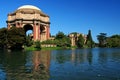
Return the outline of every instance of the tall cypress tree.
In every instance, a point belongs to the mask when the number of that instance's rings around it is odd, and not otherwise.
[[[91,30],[88,30],[87,40],[86,43],[88,47],[92,48],[94,44],[94,42],[91,35]]]

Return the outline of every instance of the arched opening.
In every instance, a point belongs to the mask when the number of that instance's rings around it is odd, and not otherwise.
[[[43,33],[45,32],[45,28],[42,24],[40,27],[40,32]]]
[[[26,35],[34,33],[33,32],[33,27],[29,24],[28,24],[24,26],[24,28]]]
[[[46,30],[44,25],[40,25],[40,35],[41,41],[47,40],[46,39]]]
[[[25,29],[26,36],[31,36],[32,39],[33,37],[33,27],[29,24],[28,24],[24,26],[24,31]]]

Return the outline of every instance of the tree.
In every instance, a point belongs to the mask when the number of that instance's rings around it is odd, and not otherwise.
[[[85,41],[82,35],[80,34],[78,38],[77,45],[79,48],[83,48],[84,46],[84,41]]]
[[[65,37],[64,33],[59,31],[56,35],[55,39],[56,38],[57,39],[61,39]]]
[[[88,31],[88,32],[86,44],[88,47],[92,48],[94,44],[94,42],[91,35],[91,30]]]
[[[18,49],[22,48],[22,47],[26,41],[25,36],[26,38],[25,33],[25,32],[23,28],[20,28],[12,27],[8,30],[7,35],[7,41],[8,39],[7,43],[7,47],[13,49]]]
[[[109,47],[120,47],[120,35],[114,35],[112,36],[107,38],[106,42],[107,40],[107,42],[106,46]]]
[[[29,35],[27,36],[26,37],[26,44],[24,45],[28,46],[32,46],[33,45],[33,41],[30,35]]]
[[[0,31],[0,47],[1,49],[5,47],[7,40],[7,29],[5,28],[1,28]]]
[[[36,41],[35,44],[35,48],[40,49],[41,49],[41,45],[40,41]]]
[[[117,35],[112,35],[111,38],[116,38],[120,39],[120,35],[115,34]]]
[[[71,46],[71,42],[69,38],[68,39],[68,35],[67,37],[63,32],[58,32],[55,38],[56,43],[57,41],[56,45],[59,47],[64,47],[62,48],[70,47]]]
[[[100,33],[101,34],[97,35],[97,38],[99,42],[99,47],[106,47],[106,42],[107,36],[106,38],[107,34],[105,33]]]

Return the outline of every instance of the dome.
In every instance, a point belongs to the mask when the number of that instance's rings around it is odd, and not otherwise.
[[[25,8],[29,9],[33,9],[41,11],[38,7],[31,5],[24,5],[20,7],[16,10],[23,9],[27,9]]]

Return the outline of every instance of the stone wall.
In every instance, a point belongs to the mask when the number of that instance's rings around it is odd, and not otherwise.
[[[56,47],[56,45],[54,44],[42,44],[41,47]]]

